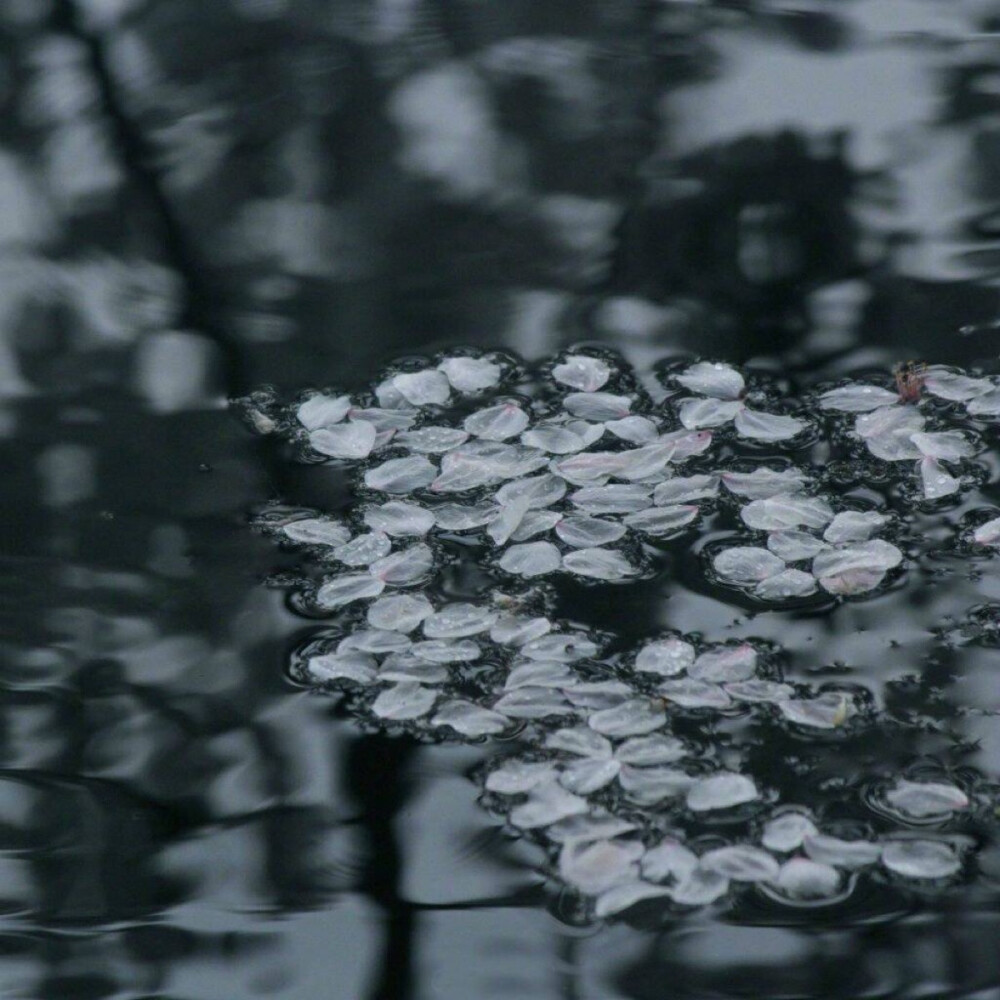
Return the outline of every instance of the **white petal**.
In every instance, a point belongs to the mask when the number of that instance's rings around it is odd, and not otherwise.
[[[385,583],[366,574],[348,574],[328,579],[318,590],[316,596],[317,604],[322,608],[335,609],[359,599],[377,597],[385,587]]]
[[[608,814],[594,813],[569,817],[556,823],[546,831],[547,838],[553,842],[562,844],[579,843],[589,843],[599,840],[608,840],[636,830],[636,825]]]
[[[819,832],[811,818],[802,812],[790,810],[777,815],[765,824],[761,840],[763,846],[772,851],[787,853],[796,850],[801,847],[806,837],[814,835]]]
[[[450,676],[448,669],[443,665],[420,659],[407,652],[391,654],[384,659],[379,671],[378,680],[382,682],[414,682],[430,685],[442,684],[448,681]]]
[[[412,646],[412,653],[421,659],[440,664],[460,662],[470,662],[479,658],[481,654],[481,649],[476,643],[470,640],[450,640],[436,639],[417,642]]]
[[[611,369],[605,362],[597,358],[581,355],[570,355],[561,363],[554,366],[552,373],[555,380],[574,389],[584,392],[594,392],[606,384],[611,374]]]
[[[754,675],[757,662],[757,653],[753,646],[745,643],[735,646],[724,646],[702,653],[688,670],[688,674],[693,679],[711,683],[719,683],[746,680]]]
[[[297,419],[308,430],[312,431],[322,427],[327,427],[340,422],[346,416],[352,405],[349,395],[334,397],[322,395],[314,395],[300,405],[296,412]]]
[[[569,393],[563,401],[564,408],[573,416],[584,420],[601,422],[621,419],[629,415],[632,403],[629,397],[600,392]]]
[[[610,475],[618,475],[624,464],[624,452],[587,452],[553,462],[551,467],[557,475],[576,485],[603,484]]]
[[[954,785],[938,782],[914,782],[901,778],[892,789],[888,790],[885,796],[887,802],[896,810],[911,818],[924,819],[929,817],[946,816],[956,810],[969,808],[969,799],[961,789]]]
[[[959,480],[953,476],[934,458],[924,458],[919,462],[919,466],[924,498],[929,500],[933,500],[954,494],[960,490],[961,484]]]
[[[679,402],[678,414],[681,424],[688,429],[697,429],[721,426],[734,419],[743,408],[744,404],[738,401],[730,401],[711,398],[688,398]]]
[[[717,553],[713,559],[713,568],[720,577],[729,582],[744,584],[759,582],[784,570],[785,566],[784,562],[768,550],[760,547],[736,546]]]
[[[873,539],[822,552],[815,557],[812,564],[812,572],[817,578],[831,577],[854,571],[884,572],[900,564],[903,557],[901,551],[895,546],[881,539]]]
[[[447,531],[460,531],[474,529],[490,522],[497,514],[497,506],[485,502],[472,505],[450,504],[442,504],[433,508],[434,520],[438,527]]]
[[[375,628],[392,629],[402,633],[409,633],[434,611],[433,605],[422,595],[399,594],[401,595],[384,595],[370,605],[367,612],[367,622]]]
[[[611,760],[613,756],[613,748],[609,740],[595,731],[585,727],[562,728],[551,733],[545,738],[544,745],[547,749],[558,750],[589,758]]]
[[[600,918],[611,916],[624,911],[637,903],[648,899],[669,896],[672,891],[641,881],[634,881],[613,887],[599,896],[595,904],[595,915]]]
[[[559,874],[565,882],[590,895],[598,894],[624,882],[636,880],[638,873],[638,859],[644,850],[641,844],[635,841],[598,841],[585,844],[576,843],[563,846],[559,860]]]
[[[691,787],[693,779],[680,769],[663,767],[635,767],[623,765],[619,777],[619,783],[629,799],[640,805],[653,805],[682,795]]]
[[[883,846],[881,862],[889,871],[908,878],[925,879],[936,879],[949,877],[957,873],[961,867],[961,861],[950,845],[942,842],[927,840],[892,840]]]
[[[388,688],[381,692],[372,705],[372,712],[380,718],[399,721],[415,719],[424,716],[430,712],[437,698],[437,692],[414,682],[404,682]]]
[[[437,475],[436,467],[425,458],[417,456],[391,459],[374,468],[367,471],[364,476],[365,484],[372,489],[390,493],[408,493],[430,485]]]
[[[810,699],[794,699],[780,703],[779,708],[783,716],[795,724],[820,729],[832,729],[842,725],[855,712],[853,704],[847,696],[838,692],[829,692]]]
[[[379,432],[406,430],[416,421],[416,411],[410,410],[396,410],[374,407],[372,408],[351,408],[348,415],[354,420],[364,421],[373,424]]]
[[[405,634],[394,630],[378,628],[360,629],[353,631],[340,641],[337,647],[338,652],[352,651],[356,650],[371,654],[380,654],[405,651],[410,648],[410,640]]]
[[[540,576],[558,570],[562,563],[561,554],[555,546],[547,542],[536,542],[510,546],[505,552],[499,561],[499,566],[508,573],[528,577]]]
[[[667,677],[674,676],[681,673],[695,661],[695,651],[692,645],[679,639],[671,637],[649,643],[640,650],[635,662],[635,670],[652,673]]]
[[[391,554],[371,564],[369,571],[373,577],[392,585],[404,585],[418,581],[433,569],[434,562],[432,550],[426,544],[418,543],[408,548]]]
[[[359,652],[334,653],[311,657],[307,662],[307,669],[311,679],[318,681],[349,680],[362,684],[371,684],[376,676],[376,662],[373,656]]]
[[[323,427],[310,432],[309,439],[310,445],[315,451],[328,456],[341,459],[362,459],[368,457],[374,448],[377,434],[376,428],[372,424],[359,420],[353,420],[349,422],[329,427]]]
[[[579,548],[597,547],[615,542],[626,534],[626,528],[620,524],[594,517],[572,515],[562,519],[555,527],[555,534],[568,545]]]
[[[656,846],[648,850],[641,859],[641,869],[643,877],[654,882],[662,882],[669,878],[682,879],[688,875],[697,867],[698,857],[688,848],[676,840],[666,839]]]
[[[854,870],[877,862],[881,854],[881,845],[861,840],[847,840],[817,833],[805,837],[803,844],[805,852],[811,860],[848,870]]]
[[[488,631],[496,620],[498,613],[486,607],[467,603],[453,603],[427,618],[423,625],[424,634],[429,638],[456,638],[469,636]]]
[[[499,618],[490,630],[490,637],[492,641],[502,645],[521,646],[530,641],[541,637],[551,631],[552,623],[545,617],[529,618],[513,615],[507,615]]]
[[[512,668],[504,683],[504,691],[510,691],[525,687],[540,687],[561,689],[571,687],[576,682],[576,676],[566,664],[560,663],[527,661]]]
[[[567,633],[551,633],[526,643],[522,646],[521,653],[534,660],[549,660],[561,662],[573,662],[595,656],[598,652],[598,646],[586,636],[580,633],[571,632]]]
[[[813,574],[797,569],[789,568],[757,584],[753,591],[753,595],[763,600],[775,601],[808,596],[816,592],[817,588],[817,582]]]
[[[464,429],[475,436],[493,441],[502,441],[519,435],[527,428],[529,421],[527,414],[519,407],[511,403],[506,403],[487,408],[472,414],[463,422]]]
[[[842,876],[834,867],[803,858],[793,858],[782,865],[778,875],[773,884],[778,891],[787,898],[798,901],[817,901],[835,896],[839,892]]]
[[[496,501],[502,505],[511,504],[518,500],[526,501],[528,509],[540,509],[548,507],[562,499],[566,493],[566,484],[560,477],[547,473],[532,477],[516,479],[503,485],[496,493]]]
[[[750,882],[768,881],[779,875],[779,864],[771,855],[762,849],[747,845],[731,845],[708,851],[699,860],[699,868],[735,881]]]
[[[641,445],[647,444],[657,439],[658,435],[657,425],[650,419],[640,416],[631,416],[618,420],[605,422],[606,429],[616,437],[634,444]]]
[[[369,533],[357,536],[349,542],[335,548],[332,554],[338,561],[351,566],[367,566],[391,552],[391,543],[387,535],[380,533]]]
[[[425,370],[419,372],[398,374],[393,379],[393,385],[411,405],[420,406],[436,404],[441,405],[447,403],[450,396],[450,382],[444,373],[436,370]]]
[[[975,448],[961,431],[935,431],[933,432],[918,432],[911,435],[911,439],[925,456],[941,460],[958,461],[964,458],[968,458],[975,454]]]
[[[732,772],[721,772],[695,780],[686,796],[686,805],[692,812],[704,812],[730,808],[756,800],[760,794],[751,778]]]
[[[554,454],[572,454],[582,451],[587,445],[582,437],[565,427],[554,425],[536,427],[526,431],[522,434],[520,439],[523,444]]]
[[[743,376],[731,366],[720,363],[700,362],[691,366],[682,373],[675,376],[675,380],[690,391],[725,400],[737,400],[744,390],[746,385]]]
[[[745,438],[764,441],[776,441],[787,440],[795,436],[805,429],[807,425],[805,421],[785,415],[771,414],[745,408],[736,414],[734,424],[738,433]]]
[[[667,891],[676,904],[688,906],[702,906],[710,904],[725,895],[729,888],[729,880],[719,874],[696,868]]]
[[[854,383],[823,393],[819,398],[821,408],[854,413],[866,413],[881,407],[889,406],[899,401],[898,394],[876,386]]]
[[[682,759],[688,754],[683,742],[675,737],[659,734],[644,736],[638,736],[625,740],[616,750],[614,756],[617,761],[637,767],[646,767],[674,763]]]
[[[966,401],[989,393],[994,387],[992,382],[985,378],[973,378],[938,366],[926,371],[923,375],[923,386],[932,394],[940,398],[952,401]]]
[[[570,791],[582,795],[591,794],[609,785],[618,775],[621,766],[617,761],[586,758],[565,764],[559,780],[561,784]]]
[[[286,536],[294,541],[306,544],[319,544],[335,546],[343,544],[350,539],[350,532],[347,527],[331,520],[319,518],[308,518],[287,523],[283,526],[282,531]]]
[[[512,809],[509,817],[512,824],[525,829],[544,827],[571,816],[586,813],[589,807],[586,799],[570,793],[557,784],[538,784],[529,793],[528,800]]]
[[[498,515],[492,519],[485,531],[497,546],[504,546],[521,524],[528,510],[529,500],[525,496],[514,500],[500,507]]]
[[[364,523],[373,531],[380,532],[396,537],[424,537],[433,527],[435,522],[434,513],[416,505],[398,501],[390,501],[378,506],[369,508],[363,514]]]
[[[443,453],[451,450],[466,442],[469,438],[468,431],[442,426],[427,426],[419,429],[402,432],[396,435],[394,442],[414,452],[423,453]]]
[[[860,594],[869,593],[881,584],[885,576],[884,571],[863,569],[853,569],[839,574],[819,577],[817,582],[829,593],[844,596],[852,596]]]
[[[637,698],[625,702],[613,708],[603,710],[592,713],[587,720],[590,727],[604,736],[621,737],[647,734],[663,726],[667,720],[663,710],[656,707],[649,699]]]
[[[635,695],[634,689],[624,682],[615,680],[605,680],[592,682],[577,682],[563,691],[566,697],[576,707],[593,712],[617,707]]]
[[[551,689],[534,687],[524,687],[507,693],[494,704],[493,709],[512,718],[536,719],[545,718],[551,715],[564,715],[572,713],[573,709],[558,692]]]
[[[660,436],[660,441],[670,443],[674,445],[672,461],[678,463],[689,457],[703,453],[707,450],[713,439],[712,431],[706,430],[689,431],[680,430]]]
[[[443,372],[453,387],[460,392],[469,393],[478,392],[498,385],[503,371],[499,365],[484,359],[459,356],[445,359],[438,365],[438,369]]]
[[[650,486],[613,484],[608,486],[588,487],[575,491],[570,498],[574,505],[591,514],[628,513],[642,510],[652,505]]]
[[[540,510],[536,511],[528,510],[515,531],[512,534],[510,540],[516,542],[523,542],[552,530],[562,521],[563,515],[556,511],[546,510]]]
[[[700,514],[697,506],[686,505],[684,506],[667,506],[651,508],[626,515],[623,520],[628,527],[655,536],[664,536],[679,530],[692,522]]]
[[[654,503],[659,506],[667,506],[679,504],[688,504],[697,500],[714,498],[718,493],[720,477],[716,475],[695,475],[687,477],[676,477],[668,480],[656,486],[653,496]]]
[[[977,544],[984,545],[1000,545],[1000,516],[987,521],[976,528],[973,533],[973,539]]]
[[[811,534],[801,530],[791,530],[775,531],[769,534],[766,547],[785,562],[795,562],[812,558],[829,547],[827,543]]]
[[[553,784],[556,778],[556,765],[549,761],[538,762],[524,761],[516,758],[507,761],[489,773],[485,782],[486,789],[494,793],[510,795],[524,793],[541,784]]]
[[[726,708],[731,704],[731,700],[725,690],[718,685],[688,678],[666,681],[657,688],[658,693],[666,700],[682,708]]]
[[[828,502],[818,497],[800,495],[780,495],[752,501],[741,509],[741,518],[748,527],[758,530],[770,531],[795,529],[802,527],[817,529],[823,527],[832,520],[834,513]]]
[[[773,681],[761,679],[731,682],[723,685],[724,691],[735,700],[750,703],[771,703],[775,704],[789,699],[794,696],[794,691],[789,685]]]
[[[448,726],[464,736],[471,738],[499,733],[510,726],[509,720],[500,714],[467,701],[456,700],[441,704],[431,722],[434,726]]]
[[[827,527],[823,536],[826,541],[834,545],[865,541],[888,522],[888,517],[875,511],[849,511],[839,512]]]
[[[732,492],[752,500],[762,500],[781,494],[790,494],[798,492],[807,483],[804,475],[796,469],[789,469],[777,471],[767,467],[761,467],[749,473],[741,472],[723,472],[721,477],[724,485]]]
[[[567,553],[562,559],[563,569],[576,575],[592,579],[611,581],[625,579],[636,574],[637,570],[622,554],[614,550],[599,548],[583,548]]]
[[[1000,415],[1000,389],[994,389],[993,391],[978,397],[968,402],[967,407],[967,412],[973,416],[993,416]]]

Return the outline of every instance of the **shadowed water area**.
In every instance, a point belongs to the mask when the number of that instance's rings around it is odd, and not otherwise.
[[[0,426],[4,481],[0,736],[0,995],[27,998],[355,998],[992,997],[1000,988],[997,915],[1000,886],[1000,478],[998,276],[1000,7],[978,0],[518,3],[304,0],[8,0],[0,6]]]

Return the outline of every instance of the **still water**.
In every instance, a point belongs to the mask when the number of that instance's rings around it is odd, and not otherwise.
[[[790,397],[910,358],[997,373],[1000,8],[977,0],[477,4],[400,2],[11,0],[0,6],[4,119],[0,134],[0,442],[4,472],[4,665],[0,697],[0,996],[32,998],[353,998],[994,997],[999,989],[996,805],[1000,762],[1000,576],[996,556],[960,541],[1000,503],[995,427],[973,422],[984,443],[959,494],[927,509],[904,489],[891,494],[907,571],[863,599],[773,609],[705,576],[702,553],[733,529],[723,519],[669,542],[638,583],[591,586],[559,577],[548,612],[632,649],[669,628],[709,643],[748,639],[780,647],[782,680],[812,687],[846,684],[879,723],[847,740],[758,732],[736,716],[684,732],[725,762],[748,759],[757,780],[793,802],[849,802],[834,818],[852,838],[882,830],[865,796],[873,780],[933,772],[972,792],[977,808],[939,827],[974,846],[960,877],[925,887],[867,874],[835,905],[784,907],[753,889],[696,911],[646,905],[600,921],[563,884],[541,846],[481,803],[483,764],[518,748],[509,735],[481,742],[417,739],[295,681],[289,661],[331,623],[295,599],[304,556],[251,527],[270,503],[343,515],[357,508],[354,479],[246,428],[224,402],[270,383],[287,400],[308,385],[362,392],[394,358],[472,347],[537,362],[579,342],[620,352],[649,389],[655,361],[703,356],[748,366]],[[824,471],[858,502],[877,505],[894,483]],[[450,579],[450,594],[468,598],[483,581]]]

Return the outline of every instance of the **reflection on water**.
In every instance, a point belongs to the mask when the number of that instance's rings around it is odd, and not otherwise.
[[[579,339],[614,344],[640,367],[679,349],[838,377],[852,367],[911,358],[996,368],[998,9],[988,0],[508,3],[499,8],[460,2],[9,0],[0,6],[0,440],[5,476],[0,831],[1,994],[16,997],[653,997],[669,995],[957,996],[997,989],[994,906],[1000,854],[985,844],[976,883],[925,901],[855,898],[850,909],[802,923],[765,907],[724,921],[701,915],[666,925],[575,926],[572,903],[545,895],[533,852],[493,830],[468,778],[486,750],[421,745],[362,731],[333,704],[288,687],[281,664],[311,629],[259,581],[294,564],[246,531],[247,510],[264,496],[335,512],[347,497],[323,466],[300,466],[241,431],[220,403],[260,383],[363,385],[393,355],[459,343],[508,348],[535,359]],[[920,713],[966,746],[958,764],[997,774],[995,571],[931,557],[906,590],[823,617],[745,612],[686,585],[671,587],[668,616],[714,636],[754,635],[780,642],[805,680],[845,666],[890,709]],[[617,596],[585,609],[592,623],[641,637],[658,627],[651,601]],[[996,503],[995,467],[982,490]]]

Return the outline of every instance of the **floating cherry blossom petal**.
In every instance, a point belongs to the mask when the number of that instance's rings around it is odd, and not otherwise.
[[[616,737],[636,736],[651,733],[665,724],[666,716],[662,709],[655,706],[650,700],[638,698],[627,701],[615,707],[592,713],[587,720],[590,727],[602,735]]]
[[[507,543],[520,526],[528,510],[529,502],[528,497],[519,497],[500,507],[498,515],[492,519],[485,531],[497,546],[502,546]]]
[[[626,515],[623,520],[628,527],[655,536],[664,536],[679,530],[694,521],[700,512],[697,506],[668,506],[651,508]]]
[[[662,882],[671,878],[679,881],[689,875],[698,866],[698,857],[688,848],[676,840],[667,839],[646,851],[641,860],[641,871],[644,878],[653,882]]]
[[[818,398],[822,408],[851,413],[865,413],[898,403],[900,398],[897,393],[872,385],[855,383],[825,392]]]
[[[668,677],[676,676],[684,671],[695,662],[695,651],[693,645],[676,638],[667,638],[649,643],[640,650],[634,665],[636,670]]]
[[[803,858],[793,858],[783,864],[773,884],[780,894],[792,900],[804,902],[814,902],[832,898],[839,893],[842,881],[841,873],[830,865]]]
[[[949,401],[967,401],[986,394],[993,390],[993,384],[989,379],[970,377],[938,366],[925,370],[922,376],[923,387],[933,395]]]
[[[818,729],[833,729],[845,723],[855,712],[853,704],[847,696],[838,692],[830,692],[813,698],[795,699],[779,703],[779,708],[783,716],[795,724]]]
[[[582,437],[568,428],[556,425],[548,425],[533,428],[524,432],[520,439],[525,445],[542,450],[549,453],[561,455],[572,454],[582,451],[588,445]]]
[[[366,653],[377,654],[399,652],[409,649],[410,641],[406,635],[400,632],[387,629],[373,628],[353,631],[338,644],[338,652],[358,650]]]
[[[718,900],[728,892],[730,885],[729,880],[722,875],[699,868],[695,869],[678,881],[668,892],[672,900],[679,905],[698,907],[707,905]]]
[[[307,662],[307,670],[312,679],[321,682],[343,680],[349,680],[361,684],[370,684],[375,680],[377,663],[373,656],[358,651],[349,651],[311,657]]]
[[[434,563],[433,552],[426,544],[418,543],[400,551],[392,553],[370,565],[369,570],[373,577],[391,585],[405,585],[416,582],[422,578],[433,569]]]
[[[560,783],[570,791],[582,795],[592,794],[613,782],[620,772],[621,766],[619,762],[611,759],[594,759],[588,758],[571,762],[565,766],[560,776]]]
[[[632,513],[649,507],[652,503],[650,496],[651,489],[647,486],[635,485],[614,484],[600,487],[588,487],[575,491],[570,498],[573,504],[589,514]]]
[[[381,596],[368,607],[367,614],[367,622],[375,628],[395,630],[401,633],[409,633],[418,627],[420,623],[434,612],[433,604],[422,595],[399,594]]]
[[[580,726],[579,727],[559,729],[547,735],[544,742],[545,748],[562,751],[590,758],[611,760],[613,756],[613,747],[609,739],[592,729]]]
[[[447,605],[441,610],[426,618],[423,623],[424,634],[429,638],[454,638],[465,637],[488,631],[497,619],[497,612],[483,606],[460,602]]]
[[[867,569],[853,569],[834,575],[820,577],[817,582],[829,593],[844,596],[853,596],[869,593],[880,585],[886,576],[883,571]]]
[[[767,548],[777,556],[786,562],[794,562],[810,559],[828,548],[828,543],[805,531],[795,529],[775,531],[769,534],[767,541]]]
[[[550,632],[553,624],[545,617],[528,618],[514,615],[506,615],[499,617],[489,632],[491,640],[501,645],[521,646]]]
[[[622,452],[588,452],[553,462],[551,467],[556,474],[575,485],[588,485],[595,484],[603,485],[610,476],[620,474],[624,460]]]
[[[978,545],[988,545],[993,546],[1000,545],[1000,516],[987,521],[975,528],[972,538]]]
[[[282,529],[284,535],[294,541],[306,544],[319,544],[331,546],[340,546],[350,539],[350,531],[346,526],[330,520],[321,518],[307,518],[286,523]]]
[[[412,647],[413,654],[422,659],[437,663],[471,662],[479,658],[481,654],[481,649],[476,643],[468,640],[459,641],[453,640],[435,639],[415,643]]]
[[[959,491],[961,486],[960,480],[953,476],[934,458],[925,457],[919,463],[919,469],[924,497],[928,500],[934,500],[951,495]]]
[[[439,371],[443,372],[453,388],[462,393],[474,393],[498,386],[502,376],[502,370],[499,365],[485,359],[460,356],[445,359],[437,366]]]
[[[880,844],[862,840],[847,840],[818,833],[805,836],[803,843],[805,853],[812,860],[846,870],[856,870],[877,863],[880,857],[882,849]]]
[[[734,425],[738,433],[745,438],[769,442],[789,440],[803,431],[809,425],[803,420],[785,415],[765,413],[745,407],[735,415]]]
[[[638,903],[649,899],[670,896],[673,891],[642,881],[634,881],[615,886],[600,895],[595,903],[595,915],[600,918],[611,916],[623,912]]]
[[[510,726],[510,721],[500,714],[467,701],[455,700],[441,704],[431,722],[434,726],[448,726],[464,736],[471,738],[500,733]]]
[[[971,457],[975,454],[975,448],[966,436],[961,431],[938,431],[934,432],[918,432],[911,435],[911,439],[924,456],[940,460],[955,461]]]
[[[502,505],[511,504],[519,500],[524,500],[528,509],[540,509],[550,506],[563,498],[566,493],[566,484],[560,477],[547,473],[531,477],[518,479],[505,484],[496,491],[496,501]]]
[[[837,513],[826,529],[823,536],[826,542],[835,545],[865,541],[888,522],[888,517],[875,511],[857,511],[850,510]]]
[[[434,520],[438,527],[447,531],[461,531],[474,529],[489,523],[493,518],[497,516],[498,510],[495,505],[483,502],[478,504],[465,505],[457,504],[442,504],[433,508]]]
[[[563,406],[572,416],[589,421],[605,421],[622,419],[630,414],[632,401],[629,397],[601,392],[579,392],[570,394],[563,400]]]
[[[345,395],[340,396],[314,395],[300,405],[295,413],[298,420],[306,430],[311,431],[337,424],[346,417],[352,406],[350,397]]]
[[[673,378],[689,391],[723,400],[737,400],[745,390],[745,380],[739,372],[727,364],[707,362],[698,362]]]
[[[800,848],[807,837],[816,835],[818,830],[811,818],[803,812],[790,810],[776,815],[765,824],[761,839],[762,845],[769,850],[781,853],[789,853]]]
[[[525,687],[545,687],[561,689],[572,687],[576,681],[576,676],[566,664],[540,661],[530,661],[516,665],[512,668],[504,684],[504,691]]]
[[[382,691],[372,704],[372,712],[380,718],[397,721],[411,720],[427,715],[433,707],[437,699],[437,692],[416,682],[401,682]]]
[[[561,363],[554,366],[552,370],[553,379],[581,392],[592,393],[603,387],[610,377],[611,368],[601,359],[583,355],[570,355]]]
[[[528,510],[518,526],[510,536],[510,540],[516,542],[523,542],[550,531],[562,521],[563,515],[557,511],[543,510],[536,511]]]
[[[367,574],[347,574],[341,576],[330,578],[316,592],[316,602],[320,607],[332,610],[361,599],[376,597],[381,594],[386,583]]]
[[[409,456],[404,458],[391,459],[374,468],[367,471],[364,476],[364,482],[369,488],[389,493],[410,493],[416,490],[430,485],[437,475],[436,467],[425,458],[418,456]]]
[[[738,844],[710,850],[699,858],[698,866],[701,870],[722,876],[733,881],[746,882],[759,882],[772,880],[779,875],[779,864],[771,855],[762,849],[747,845]]]
[[[449,680],[450,676],[447,666],[418,658],[408,652],[391,654],[384,659],[379,671],[379,682],[415,682],[427,685],[437,685],[445,683]]]
[[[628,798],[639,805],[649,806],[682,796],[691,786],[694,779],[682,770],[668,767],[635,767],[623,765],[619,775],[619,783]]]
[[[589,807],[586,799],[569,792],[554,782],[550,784],[538,784],[529,791],[527,801],[513,808],[510,814],[510,822],[523,829],[531,829],[548,826],[565,818],[586,813]]]
[[[338,561],[351,566],[367,566],[388,554],[392,547],[388,536],[382,533],[370,533],[357,536],[349,542],[335,548],[332,554]]]
[[[817,529],[825,527],[834,517],[834,512],[828,502],[821,498],[802,495],[777,495],[765,499],[753,500],[741,509],[741,517],[745,524],[752,529],[770,531],[795,529],[803,527]]]
[[[535,542],[510,546],[499,560],[499,566],[508,573],[528,577],[540,576],[558,570],[562,564],[562,556],[555,546],[547,542]]]
[[[737,646],[725,646],[702,653],[688,669],[688,675],[695,680],[712,683],[732,682],[746,680],[754,675],[757,663],[757,653],[753,646],[745,643]]]
[[[613,581],[625,579],[636,574],[638,570],[621,553],[614,550],[601,548],[581,548],[568,553],[562,558],[562,568],[576,575],[598,580]]]
[[[682,678],[665,682],[658,687],[657,691],[665,700],[683,708],[693,709],[702,708],[724,709],[730,706],[731,699],[724,689],[718,685],[689,678]]]
[[[678,416],[682,425],[689,430],[720,427],[732,420],[744,409],[743,402],[709,398],[690,398],[680,401],[678,409]]]
[[[489,773],[485,781],[486,790],[499,794],[513,795],[527,792],[541,784],[554,784],[557,772],[554,764],[548,761],[533,762],[516,759],[509,759]]]
[[[524,687],[505,693],[493,706],[494,710],[510,717],[528,719],[538,719],[572,713],[573,708],[558,691],[539,687]]]
[[[397,374],[391,382],[408,403],[415,406],[440,405],[447,403],[451,393],[450,381],[442,371],[429,369],[417,372]]]
[[[364,512],[363,519],[366,525],[374,532],[381,532],[394,537],[424,537],[435,525],[434,513],[414,504],[397,501],[389,501],[379,506],[369,508]]]
[[[724,690],[733,700],[750,703],[767,703],[776,704],[794,697],[794,690],[788,684],[762,679],[751,679],[751,680],[731,682],[723,685]]]
[[[565,697],[577,708],[593,711],[609,709],[619,705],[633,697],[635,693],[634,689],[624,682],[613,680],[591,682],[579,681],[564,690]]]
[[[396,435],[394,443],[415,452],[432,454],[447,452],[465,443],[469,438],[469,433],[463,430],[441,426],[429,426],[414,430],[404,431]]]
[[[751,500],[763,500],[782,494],[795,494],[807,484],[804,475],[796,469],[774,470],[768,467],[761,467],[749,472],[723,472],[721,478],[723,484],[732,492]]]
[[[744,775],[733,772],[720,772],[694,781],[686,796],[686,806],[693,812],[704,812],[727,809],[754,801],[759,798],[759,793],[753,781]]]
[[[753,595],[763,600],[787,600],[793,598],[809,596],[818,589],[816,580],[811,573],[791,568],[776,574],[757,584],[753,591]]]
[[[618,438],[637,445],[645,445],[657,439],[659,433],[657,425],[647,417],[634,415],[617,420],[605,422],[605,429]]]
[[[638,860],[645,850],[639,841],[610,840],[583,844],[579,843],[568,844],[563,847],[559,859],[559,873],[565,882],[588,894],[596,895],[624,882],[636,880],[639,872]]]
[[[471,414],[464,422],[464,429],[475,436],[491,441],[503,441],[521,434],[528,427],[529,419],[526,413],[519,407],[511,403],[503,403]]]
[[[765,548],[746,546],[737,546],[723,550],[715,555],[712,564],[715,571],[721,578],[729,582],[740,584],[757,583],[783,571],[785,567],[784,561]]]
[[[614,758],[624,764],[640,767],[655,766],[677,762],[687,756],[687,750],[683,742],[675,737],[655,733],[651,735],[637,736],[626,740],[614,751]]]
[[[946,843],[928,840],[901,840],[892,840],[883,846],[881,861],[889,871],[908,878],[921,879],[940,879],[949,877],[961,870],[961,861],[951,846]]]
[[[714,498],[718,493],[720,477],[715,475],[696,475],[685,477],[675,477],[657,485],[653,494],[654,503],[658,506],[670,506],[680,504],[689,504],[698,500]]]
[[[876,572],[884,572],[900,564],[903,557],[899,549],[890,543],[880,539],[866,541],[822,552],[815,557],[812,564],[812,572],[818,578],[833,577],[858,570]]]
[[[593,812],[585,815],[575,815],[562,820],[550,827],[546,832],[547,837],[555,843],[564,844],[593,842],[599,840],[609,840],[637,830],[637,825],[606,813]]]
[[[523,655],[536,660],[549,660],[561,662],[573,662],[595,656],[598,652],[598,646],[584,634],[573,632],[554,633],[554,632],[525,643],[521,649]]]
[[[578,515],[572,515],[561,519],[555,527],[555,533],[565,544],[578,548],[586,548],[597,547],[615,542],[626,534],[626,528],[620,524],[594,517]]]
[[[918,819],[947,816],[957,810],[969,808],[969,799],[962,789],[956,786],[940,782],[916,782],[900,778],[895,785],[885,793],[885,799],[891,807],[907,817]]]
[[[376,428],[370,423],[359,420],[353,420],[347,423],[320,428],[309,433],[309,445],[316,451],[327,456],[340,459],[363,459],[369,456],[375,446],[377,434]]]
[[[995,416],[1000,415],[1000,387],[990,392],[977,397],[969,401],[967,405],[967,412],[972,416]]]

